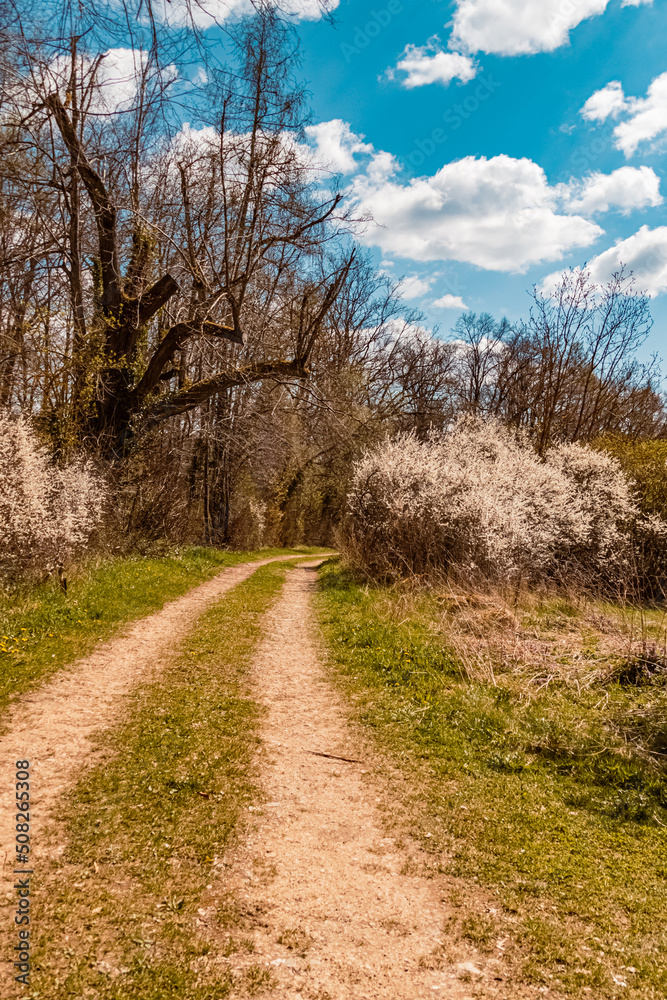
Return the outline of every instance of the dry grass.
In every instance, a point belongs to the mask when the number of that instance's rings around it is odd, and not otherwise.
[[[642,608],[623,602],[601,602],[584,596],[536,595],[526,591],[512,596],[497,590],[487,594],[446,592],[435,598],[441,609],[441,630],[456,651],[471,677],[492,680],[500,675],[524,684],[529,697],[538,686],[555,681],[580,688],[616,679],[632,683],[631,672],[622,669],[635,662],[641,675],[641,663],[645,664],[646,680],[658,681],[662,671],[667,669],[667,607]]]

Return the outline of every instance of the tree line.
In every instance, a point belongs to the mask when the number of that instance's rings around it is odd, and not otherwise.
[[[305,128],[311,119],[299,71],[298,44],[288,16],[275,4],[257,3],[251,15],[227,22],[214,47],[184,0],[170,25],[150,3],[37,5],[24,1],[0,5],[3,42],[0,75],[0,411],[29,417],[57,463],[85,454],[109,483],[109,524],[120,544],[166,538],[229,545],[331,541],[345,504],[351,464],[367,447],[404,430],[423,440],[464,413],[490,417],[527,432],[541,456],[555,443],[587,442],[608,434],[642,440],[665,436],[665,411],[657,363],[641,364],[635,354],[652,326],[647,298],[623,271],[599,290],[585,270],[567,272],[552,295],[535,291],[530,315],[520,324],[466,311],[448,335],[431,334],[354,238],[355,209],[339,180],[317,169],[305,151]]]

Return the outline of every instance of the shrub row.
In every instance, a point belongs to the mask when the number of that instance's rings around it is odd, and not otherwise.
[[[391,579],[406,575],[448,573],[507,582],[532,582],[553,578],[620,587],[664,587],[655,570],[667,552],[667,522],[655,515],[644,515],[617,458],[606,452],[571,443],[552,448],[544,459],[537,455],[526,435],[515,434],[496,422],[463,416],[450,431],[420,442],[414,435],[402,435],[365,454],[354,469],[343,542],[348,557],[376,578]],[[652,568],[650,582],[644,569],[648,559]]]

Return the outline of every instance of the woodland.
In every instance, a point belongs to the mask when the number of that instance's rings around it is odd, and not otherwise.
[[[659,363],[637,360],[652,324],[648,296],[623,269],[604,287],[595,286],[586,269],[566,272],[551,296],[534,289],[531,309],[521,323],[465,311],[453,330],[429,331],[359,241],[365,225],[342,181],[310,156],[303,131],[311,120],[293,24],[280,6],[257,3],[249,15],[224,24],[213,45],[184,1],[165,32],[163,10],[142,0],[109,5],[35,4],[22,0],[2,5],[0,205],[0,397],[3,572],[48,571],[94,547],[127,552],[168,544],[200,543],[225,548],[349,543],[350,552],[389,544],[359,514],[359,463],[390,448],[433,448],[464,421],[524,443],[537,469],[555,447],[578,446],[605,451],[642,517],[653,518],[651,560],[667,513],[666,416]],[[424,559],[359,557],[370,572],[422,572]],[[395,502],[398,493],[390,475],[387,488]]]

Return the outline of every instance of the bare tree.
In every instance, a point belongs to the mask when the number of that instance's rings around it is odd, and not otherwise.
[[[660,394],[660,373],[656,361],[644,365],[637,359],[637,350],[645,341],[652,324],[647,296],[636,290],[633,276],[621,271],[605,285],[597,286],[586,269],[566,272],[552,294],[533,293],[534,305],[527,323],[496,322],[489,314],[466,313],[456,324],[451,343],[455,350],[454,409],[498,418],[510,425],[529,431],[541,455],[556,441],[588,441],[600,434],[612,432],[652,436],[664,425],[664,402]]]
[[[565,272],[552,296],[535,292],[529,327],[536,379],[531,417],[539,452],[543,453],[553,440],[585,440],[610,430],[630,430],[637,425],[637,403],[641,400],[646,422],[641,431],[648,431],[660,402],[657,391],[655,366],[640,364],[635,352],[645,342],[652,325],[648,297],[636,289],[633,276],[622,270],[601,287],[595,284],[587,269]]]
[[[60,219],[41,220],[52,232],[52,255],[67,277],[72,331],[72,405],[84,439],[111,454],[121,453],[131,432],[142,423],[151,426],[196,407],[226,388],[268,378],[303,378],[317,336],[348,271],[351,258],[327,249],[336,241],[341,195],[319,196],[308,177],[297,140],[303,123],[303,97],[293,82],[288,30],[274,12],[269,9],[237,26],[234,72],[216,72],[207,92],[209,125],[187,143],[182,133],[155,132],[168,105],[173,76],[149,54],[137,59],[129,109],[109,110],[101,99],[105,55],[83,53],[80,40],[72,36],[69,53],[50,59],[24,42],[23,92],[14,109],[13,141],[27,146],[34,162],[46,159],[51,176],[48,182],[57,192]],[[203,338],[249,348],[238,357],[223,353],[220,368],[194,381],[181,370],[190,345]],[[177,355],[182,364],[178,387],[170,386]],[[270,321],[280,330],[272,340],[260,334]]]

